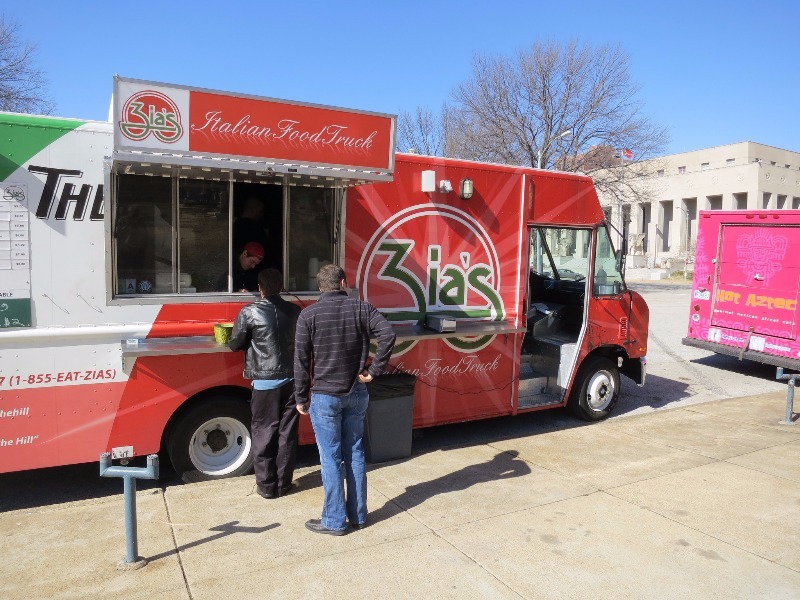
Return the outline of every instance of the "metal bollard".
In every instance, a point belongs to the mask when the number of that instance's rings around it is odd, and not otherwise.
[[[103,453],[100,457],[100,477],[122,477],[124,484],[124,494],[126,541],[126,559],[118,566],[122,569],[137,569],[142,567],[147,563],[146,559],[138,556],[137,523],[136,516],[136,478],[151,479],[157,479],[159,475],[159,463],[157,454],[147,455],[147,468],[112,466],[111,453]]]
[[[790,425],[795,425],[796,423],[792,421],[793,411],[793,405],[794,389],[797,385],[797,381],[800,380],[800,374],[788,374],[784,375],[782,367],[777,367],[776,379],[781,380],[788,380],[787,401],[785,417],[785,421],[780,421],[781,424]]]

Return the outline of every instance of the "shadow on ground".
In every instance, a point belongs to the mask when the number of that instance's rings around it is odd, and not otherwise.
[[[693,360],[690,362],[720,369],[767,380],[776,381],[776,377],[777,367],[749,360],[739,360],[735,357],[721,354],[711,354],[711,355]]]
[[[380,508],[369,512],[369,523],[374,524],[395,515],[400,510],[407,511],[423,503],[434,496],[467,489],[475,485],[497,480],[519,477],[529,474],[531,470],[527,462],[518,458],[518,451],[499,452],[490,460],[468,466],[435,479],[420,482],[406,487],[405,491],[398,496],[390,499]]]
[[[120,478],[100,478],[98,463],[92,463],[0,475],[0,512],[57,505],[69,502],[108,497],[122,493],[123,483]],[[451,448],[487,445],[592,424],[574,418],[563,408],[553,409],[414,430],[413,455]],[[614,416],[622,416],[643,407],[662,409],[690,396],[689,382],[648,375],[646,387],[640,388],[627,378],[622,378],[622,396],[613,413]],[[774,367],[750,362],[740,362],[730,356],[713,355],[694,361],[704,364],[774,380],[775,372]],[[161,477],[159,481],[137,480],[137,488],[143,490],[185,485],[172,470],[167,459],[161,456]],[[298,468],[319,466],[319,457],[315,446],[300,446],[297,462]],[[320,486],[319,474],[316,470],[295,480],[301,490]],[[440,487],[441,482],[427,482],[420,485],[429,486],[413,492],[413,496],[424,495]],[[370,470],[380,469],[382,464],[371,464]],[[143,461],[132,466],[145,466]]]
[[[647,374],[645,386],[639,387],[629,379],[622,377],[622,395],[611,416],[621,416],[645,407],[656,409],[666,408],[693,395],[689,388],[691,381],[687,378],[670,379],[649,374]]]
[[[103,498],[123,494],[123,480],[118,477],[99,477],[99,463],[82,464],[25,471],[13,473],[0,474],[0,513],[16,510],[44,507],[72,502]],[[136,480],[137,490],[164,489],[175,486],[185,485],[171,467],[168,459],[162,454],[160,458],[160,477],[158,481],[142,479]],[[304,446],[298,450],[298,467],[319,464],[316,448],[312,446]],[[142,467],[146,466],[146,457],[140,457],[131,462],[129,466]]]

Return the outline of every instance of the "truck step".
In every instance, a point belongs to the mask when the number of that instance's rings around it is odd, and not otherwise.
[[[547,374],[537,370],[536,365],[532,363],[521,363],[519,386],[518,401],[518,408],[522,409],[548,405],[557,404],[561,402],[561,392],[556,383],[555,373],[549,376]]]
[[[546,392],[530,395],[523,395],[521,392],[518,399],[518,409],[521,410],[530,408],[560,404],[562,400],[560,394],[553,392]]]
[[[545,393],[548,388],[550,378],[546,376],[537,373],[526,376],[521,373],[519,384],[519,396]]]

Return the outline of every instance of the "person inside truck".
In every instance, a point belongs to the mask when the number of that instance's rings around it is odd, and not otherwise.
[[[257,277],[258,273],[256,267],[261,263],[264,258],[265,254],[264,248],[260,243],[251,241],[245,244],[234,260],[231,273],[233,281],[232,290],[236,292],[252,292],[257,291],[258,287]],[[228,271],[219,278],[217,285],[217,291],[228,291]]]

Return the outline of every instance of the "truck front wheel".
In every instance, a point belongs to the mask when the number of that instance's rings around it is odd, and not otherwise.
[[[618,369],[610,359],[600,356],[588,358],[580,368],[571,394],[567,406],[574,415],[584,420],[595,421],[605,419],[610,413],[618,399],[620,390],[620,378]]]
[[[186,482],[202,481],[242,475],[251,471],[253,463],[250,430],[251,415],[249,405],[241,400],[233,398],[218,397],[202,401],[191,407],[174,426],[167,442],[167,449],[170,460],[177,474]]]

